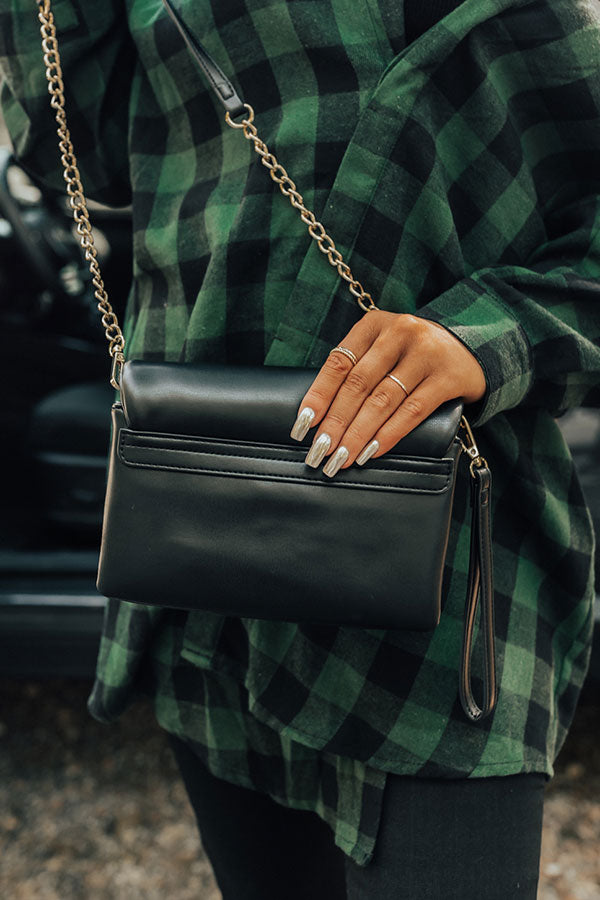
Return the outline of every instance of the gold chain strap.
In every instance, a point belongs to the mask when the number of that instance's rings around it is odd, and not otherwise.
[[[98,308],[102,315],[101,321],[109,344],[109,353],[113,361],[110,382],[118,390],[121,367],[124,361],[125,340],[116,316],[111,305],[102,279],[85,197],[75,154],[66,119],[63,77],[55,25],[50,0],[37,0],[44,61],[51,102],[58,128],[59,146],[68,199],[86,261],[88,262]],[[236,124],[227,112],[224,119],[232,128],[243,129],[244,137],[252,142],[255,151],[283,194],[298,211],[311,236],[343,280],[347,282],[349,290],[363,311],[378,309],[371,296],[354,276],[332,239],[310,209],[305,206],[303,198],[283,166],[260,138],[253,122],[255,110],[248,104],[244,104],[249,116]]]
[[[102,315],[101,321],[109,344],[109,353],[113,362],[110,381],[113,387],[118,389],[120,368],[124,361],[125,340],[116,315],[109,301],[101,274],[88,210],[66,117],[63,78],[55,24],[49,0],[37,0],[44,61],[52,107],[55,113],[63,173],[67,185],[66,190],[82,249],[89,267],[98,308]]]
[[[355,279],[348,264],[344,262],[342,255],[322,224],[316,218],[313,212],[305,206],[302,195],[298,192],[295,184],[285,169],[268,147],[258,136],[257,130],[253,123],[254,111],[250,104],[244,104],[249,116],[240,123],[235,123],[227,112],[224,119],[232,128],[243,129],[244,137],[253,142],[255,152],[261,157],[262,164],[268,169],[272,180],[278,184],[282,194],[288,197],[292,206],[299,210],[302,221],[307,225],[310,236],[317,241],[318,247],[327,257],[330,264],[336,269],[341,278],[348,282],[349,289],[364,312],[378,308],[369,293],[365,291],[361,283]]]

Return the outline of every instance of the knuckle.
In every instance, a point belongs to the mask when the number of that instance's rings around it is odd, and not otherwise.
[[[389,318],[389,312],[379,309],[370,312],[369,316],[362,319],[376,331],[380,331],[382,327],[386,324]]]
[[[332,353],[326,360],[323,365],[323,369],[332,374],[345,374],[349,372],[353,365],[352,361],[342,354],[340,353]]]
[[[424,411],[424,407],[423,403],[420,399],[413,397],[408,397],[402,405],[402,409],[411,419],[415,419],[421,417]]]
[[[401,326],[404,333],[412,345],[418,345],[420,350],[424,352],[426,348],[437,346],[432,334],[427,321],[411,314],[401,316],[402,321]]]
[[[347,376],[344,384],[344,388],[353,395],[361,395],[367,393],[369,388],[366,376],[359,371],[351,371]]]
[[[317,405],[321,405],[326,402],[331,393],[331,392],[316,386],[311,388],[304,398],[302,405],[308,405],[314,408]]]
[[[316,419],[312,421],[314,425],[322,416],[326,411],[331,399],[330,393],[318,388],[312,388],[304,397],[299,407],[301,409],[308,406],[315,411]]]
[[[383,388],[379,388],[370,395],[368,399],[369,403],[376,408],[385,410],[390,408],[394,405],[397,405],[394,400],[390,392]]]
[[[405,327],[414,331],[419,331],[423,330],[424,324],[422,319],[412,314],[405,314],[401,316],[404,329]]]
[[[343,439],[346,445],[351,444],[352,446],[356,445],[359,449],[365,444],[364,431],[361,427],[352,423],[348,426]]]
[[[335,412],[331,412],[327,417],[326,421],[323,425],[323,429],[326,431],[330,431],[330,426],[334,426],[334,430],[344,429],[347,424],[347,417]]]

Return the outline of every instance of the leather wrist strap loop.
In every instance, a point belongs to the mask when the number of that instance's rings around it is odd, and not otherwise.
[[[470,556],[459,682],[459,691],[462,707],[471,721],[477,721],[490,714],[496,703],[497,691],[495,668],[495,642],[490,514],[491,474],[486,464],[472,467],[471,493],[472,513]],[[480,600],[481,604],[480,628],[483,644],[484,668],[484,700],[481,709],[476,703],[472,693],[471,660],[476,612]]]

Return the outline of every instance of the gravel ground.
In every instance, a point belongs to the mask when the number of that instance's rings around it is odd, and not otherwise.
[[[220,896],[197,835],[194,819],[163,732],[156,726],[150,708],[142,702],[111,727],[102,726],[89,717],[85,704],[90,685],[86,682],[56,680],[44,682],[0,681],[0,897],[4,900],[191,900],[219,900]],[[556,775],[547,791],[539,900],[600,900],[600,696],[588,687],[580,704],[574,726],[558,762]]]

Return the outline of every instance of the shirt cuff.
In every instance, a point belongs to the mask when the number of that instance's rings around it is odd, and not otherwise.
[[[523,328],[513,315],[508,304],[504,301],[487,285],[480,284],[473,276],[462,280],[445,292],[416,311],[416,315],[440,324],[456,336],[478,360],[485,374],[487,389],[483,399],[467,407],[465,411],[472,425],[476,427],[483,424],[496,414],[518,405],[526,395],[533,381],[533,366],[531,345]]]

